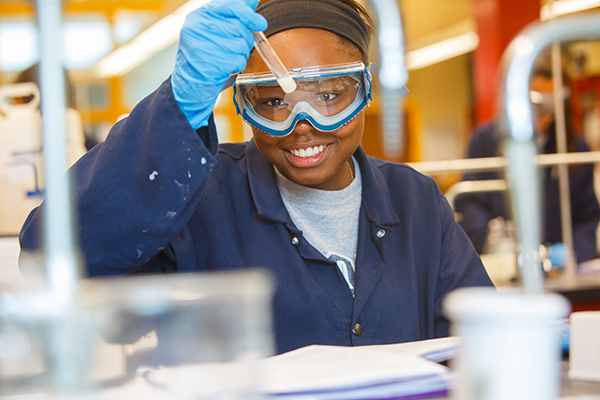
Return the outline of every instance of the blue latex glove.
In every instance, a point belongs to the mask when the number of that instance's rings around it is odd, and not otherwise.
[[[567,251],[566,247],[563,243],[559,242],[550,246],[547,250],[548,254],[548,258],[550,261],[553,267],[559,268],[564,267],[567,263]]]
[[[267,21],[253,10],[258,6],[258,0],[215,0],[188,14],[181,31],[175,67],[171,77],[172,90],[176,101],[193,128],[197,129],[206,125],[225,82],[231,74],[242,73],[254,44],[254,38],[250,31],[264,31],[267,27]]]
[[[560,339],[563,353],[564,352],[569,352],[570,348],[570,324],[566,322],[562,321],[559,323],[560,335]]]

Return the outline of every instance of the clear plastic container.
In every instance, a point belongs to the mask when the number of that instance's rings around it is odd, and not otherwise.
[[[452,322],[452,334],[461,337],[461,345],[453,366],[457,373],[457,383],[452,392],[452,399],[469,400],[551,400],[558,397],[560,382],[561,332],[563,327],[561,320],[568,315],[570,308],[568,301],[562,296],[552,293],[530,294],[514,291],[497,292],[492,288],[461,288],[450,293],[444,300],[444,310]]]
[[[100,399],[149,398],[190,399],[259,399],[259,373],[255,366],[257,360],[273,354],[274,348],[271,321],[272,281],[264,271],[256,269],[240,272],[173,274],[81,281],[75,303],[53,312],[52,298],[36,293],[6,294],[0,302],[0,397],[18,395],[24,398],[63,398],[67,396]]]

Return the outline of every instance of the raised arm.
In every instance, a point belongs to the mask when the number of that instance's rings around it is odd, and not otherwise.
[[[169,256],[168,245],[184,228],[198,204],[204,184],[216,162],[218,147],[215,127],[210,116],[224,83],[230,75],[242,71],[253,45],[251,30],[263,30],[267,27],[264,18],[253,11],[257,2],[253,0],[216,0],[189,14],[182,29],[176,63],[172,76],[153,93],[139,103],[127,118],[115,124],[105,142],[96,146],[79,160],[69,171],[73,182],[77,224],[75,233],[81,247],[89,276],[133,273],[143,270],[147,262],[164,250],[164,263],[175,263],[175,257]],[[20,238],[22,249],[32,251],[42,248],[41,228],[44,205],[31,213],[21,232]]]

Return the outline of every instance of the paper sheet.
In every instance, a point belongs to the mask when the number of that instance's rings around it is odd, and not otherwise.
[[[245,360],[239,363],[194,365],[171,368],[160,367],[151,369],[138,378],[121,387],[108,389],[96,396],[97,400],[112,400],[128,398],[147,398],[160,399],[167,398],[198,399],[216,395],[223,390],[227,391],[228,398],[235,398],[236,394],[254,390],[265,395],[267,399],[288,400],[349,400],[382,399],[412,399],[420,397],[444,395],[452,384],[453,376],[449,369],[422,356],[440,361],[453,354],[459,342],[457,337],[398,344],[355,347],[314,345],[302,348],[280,355],[254,361]]]

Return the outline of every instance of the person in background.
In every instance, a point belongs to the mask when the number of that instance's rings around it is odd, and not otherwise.
[[[174,71],[166,81],[113,127],[106,140],[90,150],[70,171],[73,176],[79,224],[76,230],[89,277],[117,275],[242,269],[261,265],[273,275],[276,287],[273,303],[275,341],[279,353],[314,344],[359,345],[405,342],[447,336],[449,324],[442,312],[442,301],[447,293],[459,287],[493,285],[469,240],[454,219],[453,211],[433,180],[404,165],[370,158],[360,147],[365,121],[364,110],[371,100],[371,77],[368,68],[369,44],[373,27],[366,10],[353,0],[215,0],[189,14],[182,29]],[[253,130],[253,141],[219,145],[212,112],[220,92],[231,74],[239,74],[234,85],[237,110]],[[293,71],[297,89],[285,94],[255,49],[252,31],[263,31],[285,66]],[[31,214],[19,237],[24,251],[40,250],[43,206]]]
[[[600,208],[594,191],[593,164],[581,164],[569,166],[569,182],[575,259],[579,263],[598,257],[596,237],[596,229],[600,220]],[[489,229],[488,223],[495,218],[512,219],[504,194],[500,192],[464,193],[456,198],[455,209],[459,216],[460,224],[474,244],[476,250],[481,254],[485,252]],[[554,105],[554,87],[551,69],[544,65],[537,65],[532,72],[530,83],[530,90],[534,119],[534,128],[539,154],[557,153],[556,143]],[[561,255],[553,260],[554,266],[564,266],[565,254],[563,250],[558,175],[558,166],[549,167],[541,170],[542,178],[542,238],[541,243],[550,248],[548,252]],[[501,155],[501,135],[495,121],[478,128],[473,134],[468,151],[467,158],[494,157]],[[564,101],[566,117],[567,145],[567,152],[590,151],[582,137],[573,132],[568,95]],[[497,172],[476,172],[464,174],[464,180],[478,180],[499,179],[501,175]],[[563,71],[563,82],[565,86],[565,94],[569,95],[569,76]]]

